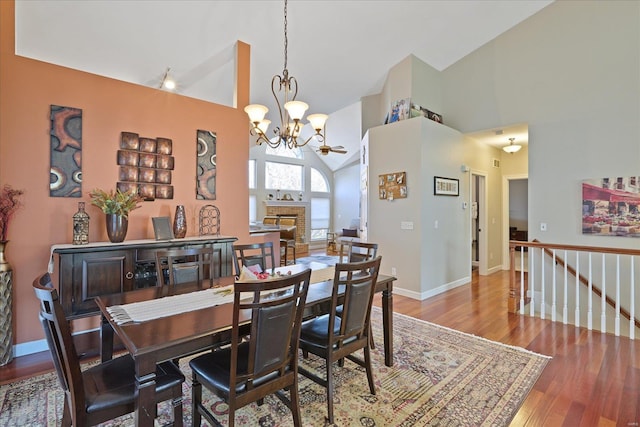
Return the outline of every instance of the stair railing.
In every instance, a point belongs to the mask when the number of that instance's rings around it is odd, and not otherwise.
[[[600,332],[613,332],[616,336],[620,336],[622,324],[623,334],[633,339],[640,324],[635,315],[635,307],[639,305],[640,292],[636,291],[640,285],[637,281],[635,271],[640,268],[640,250],[620,248],[607,248],[588,246],[549,244],[538,242],[510,241],[510,287],[508,301],[509,312],[529,315],[569,323],[569,314],[572,310],[575,327],[583,326],[592,331],[594,315],[600,315]],[[516,265],[516,253],[520,253],[520,264]],[[600,304],[594,304],[594,295],[596,302],[600,299]],[[624,317],[628,322],[622,323]]]

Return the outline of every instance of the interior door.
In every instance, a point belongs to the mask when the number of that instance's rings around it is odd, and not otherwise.
[[[470,185],[470,210],[471,232],[471,261],[472,267],[477,267],[479,275],[488,275],[487,244],[487,236],[486,232],[487,222],[487,206],[486,183],[486,174],[478,171],[473,171],[470,175],[471,182]]]

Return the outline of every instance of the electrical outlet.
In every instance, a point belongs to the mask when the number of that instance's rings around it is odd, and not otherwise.
[[[394,277],[397,273],[397,271],[395,267],[392,267],[391,269],[391,273]]]

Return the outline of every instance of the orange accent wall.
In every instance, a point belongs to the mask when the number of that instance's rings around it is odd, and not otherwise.
[[[52,244],[72,242],[72,215],[77,211],[78,201],[85,201],[90,219],[90,242],[107,241],[104,213],[90,205],[87,194],[93,188],[113,189],[118,179],[116,157],[121,131],[129,131],[148,137],[165,137],[173,140],[175,167],[173,173],[174,199],[146,202],[130,216],[127,240],[153,238],[152,216],[174,216],[176,204],[184,204],[188,215],[188,236],[197,235],[197,212],[203,204],[213,203],[221,210],[221,234],[248,241],[248,182],[247,165],[249,150],[247,119],[241,105],[239,109],[219,105],[155,89],[103,77],[14,55],[14,27],[15,5],[13,1],[0,1],[0,185],[10,184],[15,188],[25,190],[24,205],[14,216],[10,225],[6,255],[14,270],[13,295],[14,343],[23,343],[44,338],[38,319],[38,305],[31,285],[36,276],[46,271]],[[82,198],[49,198],[49,113],[51,104],[79,108],[83,110],[82,149],[83,174]],[[196,201],[196,133],[199,128],[217,132],[217,201]],[[248,70],[244,70],[238,84],[248,86]],[[246,56],[240,64],[246,68],[249,62]],[[247,98],[248,89],[244,88],[240,92]],[[57,264],[54,276],[57,283]]]

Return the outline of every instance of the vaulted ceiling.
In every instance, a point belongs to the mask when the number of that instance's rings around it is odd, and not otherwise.
[[[158,88],[167,69],[178,82],[177,93],[225,105],[233,105],[234,46],[238,39],[251,45],[251,102],[263,104],[275,110],[270,89],[271,79],[275,74],[281,74],[284,66],[284,1],[261,0],[199,1],[149,0],[105,1],[17,0],[16,5],[16,52],[20,55],[137,84]],[[388,70],[411,53],[440,71],[551,3],[547,0],[454,0],[347,0],[313,1],[291,0],[288,5],[288,70],[299,82],[298,98],[310,104],[309,112],[332,113],[355,103],[362,97],[380,92]]]

